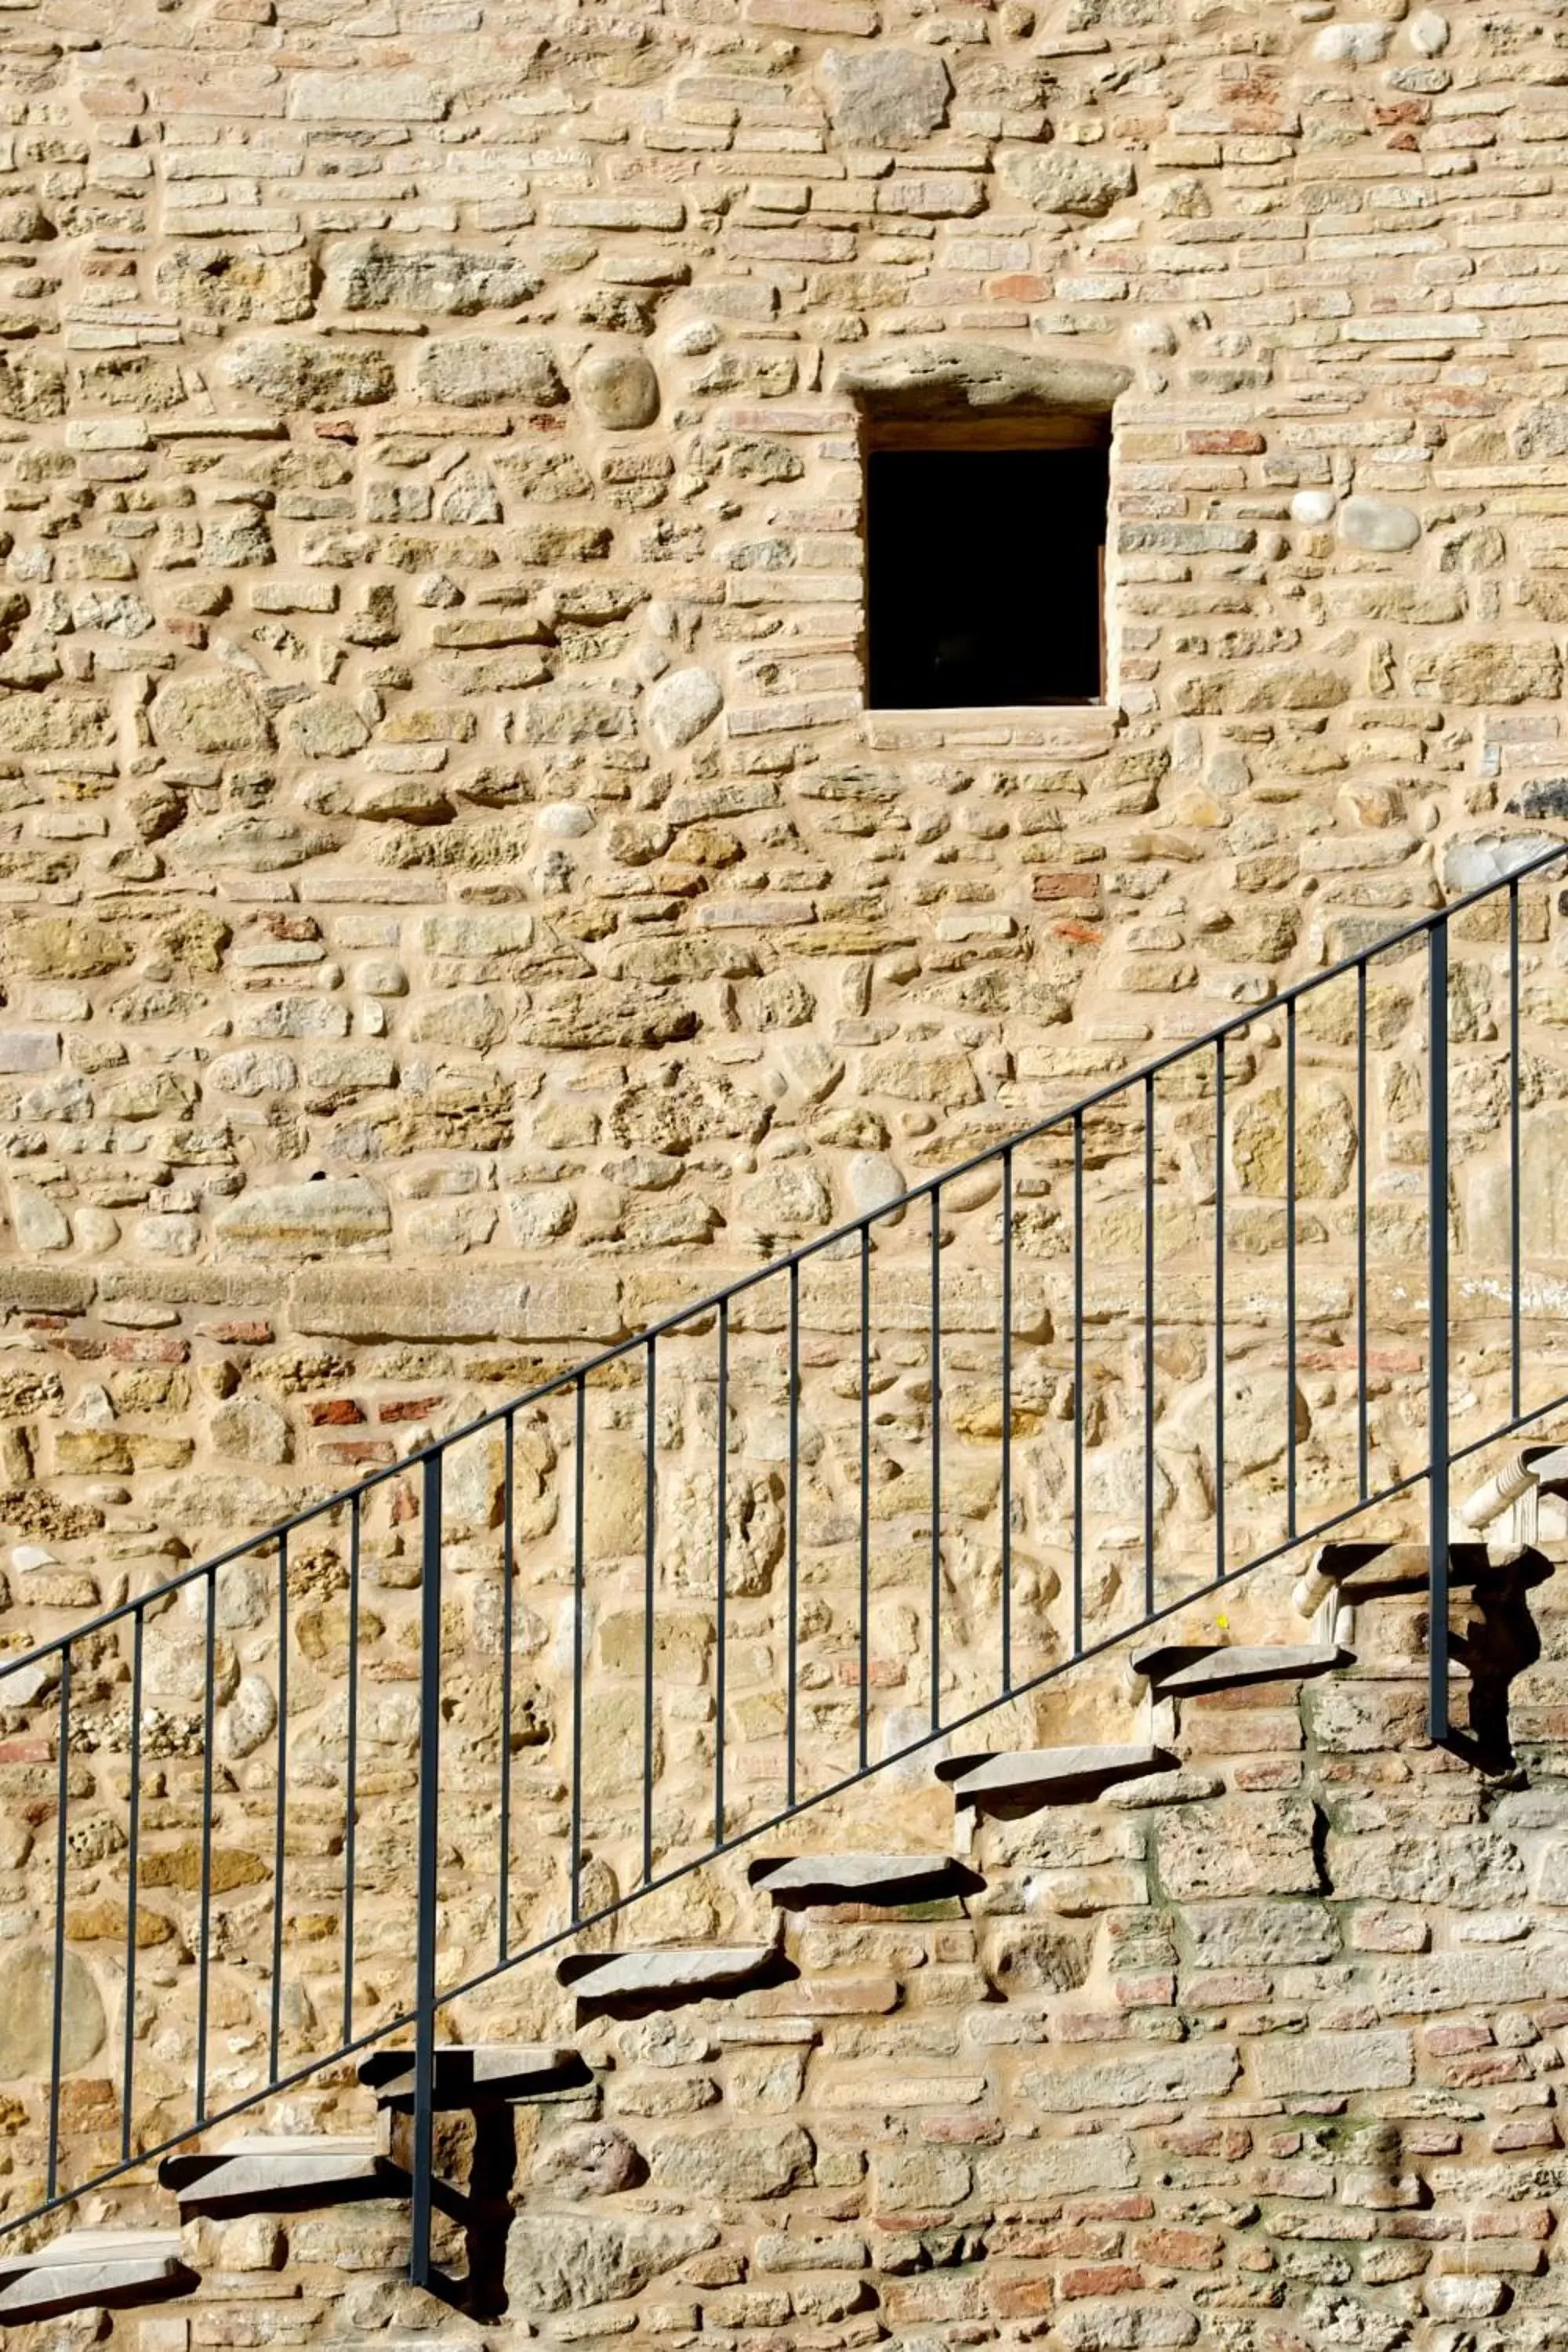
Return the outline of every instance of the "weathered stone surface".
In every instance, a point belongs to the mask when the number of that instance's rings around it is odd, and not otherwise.
[[[1299,1900],[1192,1903],[1183,1914],[1194,1962],[1205,1968],[1303,1966],[1332,1958],[1340,1948],[1334,1919],[1320,1903]]]
[[[1215,2041],[1152,2056],[1127,2056],[1092,2063],[1070,2063],[1026,2072],[1020,2083],[1021,2095],[1047,2114],[1076,2113],[1100,2108],[1125,2108],[1223,2095],[1237,2079],[1241,2064],[1234,2044]]]
[[[382,403],[392,397],[396,380],[390,362],[379,353],[360,349],[350,343],[278,340],[243,343],[235,347],[224,363],[228,379],[237,387],[284,410],[318,411]]]
[[[104,746],[111,738],[109,706],[100,697],[56,692],[47,695],[32,692],[0,693],[0,751],[26,754],[89,750]]]
[[[1337,24],[1326,27],[1315,37],[1314,54],[1325,63],[1365,66],[1378,63],[1385,57],[1392,38],[1392,29],[1388,24],[1377,21]]]
[[[270,1683],[258,1674],[242,1676],[223,1717],[224,1742],[227,1755],[239,1759],[252,1753],[270,1737],[277,1722],[277,1696]]]
[[[1487,704],[1514,705],[1536,698],[1556,699],[1562,691],[1562,663],[1556,648],[1552,645],[1472,641],[1455,644],[1436,657],[1432,667],[1433,685],[1440,698],[1462,707]]]
[[[512,2306],[526,2314],[573,2311],[636,2294],[655,2279],[715,2243],[720,2232],[710,2222],[627,2218],[587,2220],[568,2215],[523,2213],[514,2217],[506,2242],[506,2289]]]
[[[1460,1829],[1426,1833],[1414,1830],[1352,1836],[1331,1833],[1327,1844],[1327,1875],[1337,1895],[1390,1900],[1441,1901],[1461,1910],[1476,1910],[1520,1900],[1525,1890],[1524,1869],[1517,1848],[1510,1839],[1488,1829]]]
[[[1342,1192],[1353,1171],[1357,1146],[1353,1108],[1347,1095],[1335,1082],[1320,1081],[1304,1084],[1298,1094],[1294,1162],[1297,1194],[1300,1199],[1331,1198]],[[1287,1098],[1283,1089],[1270,1089],[1238,1107],[1232,1129],[1232,1153],[1242,1184],[1248,1191],[1282,1198],[1287,1191],[1289,1132]]]
[[[25,345],[0,356],[0,415],[25,422],[40,422],[63,415],[66,406],[66,373],[63,363],[56,353]]]
[[[158,290],[170,299],[183,315],[212,326],[239,325],[250,322],[290,323],[310,318],[313,305],[312,265],[305,254],[260,255],[228,247],[182,247],[161,259],[155,272]]]
[[[718,715],[724,700],[719,681],[710,671],[695,667],[669,672],[649,689],[644,704],[648,730],[657,746],[666,751],[682,748],[704,731]]]
[[[163,687],[152,704],[151,719],[155,740],[173,750],[207,756],[260,751],[269,747],[273,740],[271,725],[252,687],[241,677],[219,674],[175,680]]]
[[[888,355],[844,363],[837,376],[835,388],[852,396],[871,414],[946,415],[992,411],[1106,413],[1131,381],[1129,371],[1075,353],[1021,352],[997,346],[942,343],[910,345]]]
[[[424,246],[404,251],[372,239],[362,246],[342,247],[331,257],[327,287],[333,300],[347,311],[393,310],[430,316],[470,316],[485,309],[504,308],[530,300],[539,289],[539,277],[518,258],[488,251]]]
[[[52,2054],[55,1976],[53,1948],[42,1942],[25,1942],[0,1955],[0,2081],[48,2080]],[[61,2074],[73,2074],[91,2062],[102,2048],[108,2029],[104,2005],[94,1975],[77,1955],[67,1950],[61,1970]]]
[[[655,2001],[663,1996],[683,1996],[746,1984],[767,1969],[774,1955],[772,1945],[731,1946],[715,1944],[697,1947],[667,1947],[587,1958],[574,1958],[558,1966],[558,1977],[574,1987],[580,1999],[596,2003]]]
[[[215,1412],[208,1431],[218,1454],[278,1465],[292,1458],[292,1435],[289,1423],[278,1407],[263,1397],[245,1397],[233,1400]]]
[[[1469,893],[1501,880],[1541,859],[1555,845],[1551,836],[1540,834],[1515,833],[1506,835],[1492,834],[1450,844],[1445,852],[1443,868],[1445,886],[1457,896]]]
[[[363,1178],[348,1179],[267,1188],[244,1194],[216,1218],[217,1234],[231,1244],[321,1255],[339,1247],[377,1240],[391,1231],[391,1218],[384,1196]]]
[[[119,970],[132,961],[132,948],[123,931],[89,918],[45,916],[9,926],[5,945],[7,960],[13,968],[38,979],[78,980],[101,976]]]
[[[678,1000],[606,981],[592,981],[545,992],[521,1025],[526,1041],[536,1045],[565,1049],[653,1047],[692,1036],[699,1024],[697,1013]]]
[[[61,2310],[102,2308],[122,2301],[153,2299],[174,2287],[191,2285],[194,2276],[182,2265],[179,2231],[84,2228],[66,2231],[33,2254],[17,2253],[0,2263],[0,2321],[12,2325],[55,2317]]]
[[[1355,2093],[1406,2086],[1415,2077],[1415,2056],[1411,2034],[1392,2029],[1337,2032],[1319,2031],[1300,2037],[1266,2036],[1258,2042],[1252,2059],[1258,2084],[1265,2095]]]
[[[882,47],[868,50],[827,48],[822,56],[819,71],[835,131],[841,139],[864,147],[903,149],[926,137],[944,122],[952,84],[946,66],[936,52]]]
[[[1017,205],[1049,214],[1067,214],[1098,217],[1109,213],[1116,203],[1131,194],[1136,184],[1132,164],[1122,157],[1104,155],[1095,150],[1055,145],[1046,149],[1004,150],[998,157],[997,171],[1003,188]]]
[[[634,2141],[615,2126],[604,2124],[588,2124],[573,2127],[547,2145],[534,2161],[531,2177],[535,2188],[570,2199],[613,2194],[637,2185],[646,2176],[646,2168]]]
[[[1229,1800],[1222,1808],[1179,1808],[1162,1815],[1157,1831],[1159,1878],[1167,1895],[1175,1900],[1311,1893],[1321,1885],[1315,1845],[1316,1816],[1311,1802],[1295,1795],[1266,1795]]]
[[[1535,1264],[1568,1257],[1568,1115],[1558,1107],[1524,1111],[1521,1124],[1521,1243]],[[1471,1176],[1468,1205],[1468,1231],[1471,1247],[1494,1265],[1507,1265],[1511,1247],[1512,1183],[1510,1169],[1505,1164],[1476,1170]]]
[[[285,731],[291,747],[310,759],[342,759],[362,749],[370,738],[370,726],[352,705],[337,698],[317,697],[291,708],[285,723]]]
[[[434,341],[420,358],[416,386],[423,398],[460,406],[481,406],[514,402],[533,408],[550,408],[566,400],[566,390],[548,345],[533,341],[458,337]]]
[[[1339,531],[1349,545],[1375,552],[1404,552],[1415,545],[1421,535],[1421,520],[1411,509],[1387,499],[1363,496],[1347,499],[1339,509]]]
[[[763,1861],[752,1864],[749,1875],[772,1898],[803,1896],[823,1902],[907,1902],[926,1899],[952,1886],[971,1883],[972,1875],[951,1857],[939,1854],[882,1854],[860,1852],[838,1852],[817,1856],[797,1856],[783,1861]]]
[[[1168,1759],[1158,1748],[1144,1742],[1001,1752],[991,1756],[959,1753],[938,1765],[940,1777],[951,1784],[957,1803],[997,1803],[1029,1797],[1040,1801],[1068,1801],[1100,1792],[1108,1785],[1153,1770]]]
[[[651,2150],[650,2179],[656,2188],[707,2198],[745,2200],[770,2199],[812,2186],[815,2151],[810,2135],[797,2125],[739,2127],[665,2137]]]
[[[290,1302],[295,1328],[304,1333],[350,1338],[564,1339],[579,1342],[621,1336],[617,1283],[603,1274],[521,1276],[401,1271],[396,1283],[389,1283],[384,1267],[328,1267],[305,1269],[291,1283]]]
[[[651,425],[658,415],[660,399],[658,379],[651,362],[640,352],[603,352],[588,358],[579,369],[575,380],[575,394],[600,426],[614,431],[637,430]]]

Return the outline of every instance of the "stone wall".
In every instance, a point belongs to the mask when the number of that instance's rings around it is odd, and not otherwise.
[[[202,2280],[191,2303],[32,2330],[24,2344],[137,2343],[143,2350],[449,2338],[851,2351],[853,2347],[1046,2344],[1051,2352],[1116,2352],[1212,2342],[1230,2351],[1546,2352],[1564,2340],[1564,2171],[1559,2087],[1568,2011],[1568,1788],[1563,1749],[1568,1572],[1534,1552],[1457,1611],[1473,1658],[1507,1685],[1514,1755],[1489,1775],[1425,1744],[1422,1599],[1388,1590],[1356,1609],[1354,1668],[1309,1684],[1273,1683],[1181,1703],[1167,1767],[1100,1799],[982,1822],[968,1852],[984,1890],[900,1914],[806,1908],[782,1923],[783,1982],[679,2011],[579,2024],[547,1969],[501,1980],[453,2014],[454,2031],[574,2032],[597,2084],[490,2122],[479,2145],[456,2117],[442,2131],[444,2162],[483,2192],[474,2238],[443,2224],[443,2255],[487,2282],[468,2316],[441,2311],[402,2281],[407,2210],[395,2203],[186,2224],[183,2252]],[[340,2074],[278,2104],[288,2128],[363,2126],[367,2103]],[[770,1933],[765,1908],[733,1861],[701,1883],[729,1932]],[[808,1843],[821,1853],[889,1835],[886,1793],[869,1807],[820,1816]],[[902,1794],[900,1831],[945,1845],[950,1801],[930,1783]],[[83,2111],[113,2094],[89,2061],[70,2087]],[[143,2191],[118,2191],[121,2213],[161,2210]]]
[[[1103,0],[936,8],[858,0],[760,0],[652,14],[505,4],[318,12],[288,0],[43,0],[6,10],[0,470],[7,544],[0,684],[4,922],[5,1502],[18,1535],[57,1540],[109,1522],[118,1557],[205,1545],[393,1456],[410,1437],[942,1165],[1493,870],[1497,833],[1559,811],[1563,394],[1554,179],[1563,126],[1552,13]],[[913,720],[862,709],[857,406],[840,384],[927,367],[933,344],[1131,376],[1115,415],[1111,709]],[[1561,1168],[1553,1072],[1530,1096],[1532,1164]],[[1378,1206],[1385,1232],[1410,1219],[1394,1168]],[[1554,1019],[1555,956],[1533,990]],[[1495,970],[1475,1034],[1496,1033]]]
[[[7,6],[0,31],[0,1639],[14,1652],[1094,1087],[1499,870],[1504,835],[1537,842],[1568,807],[1560,768],[1568,392],[1552,12],[1317,0],[742,0],[626,17],[523,0],[398,10],[203,0]],[[866,386],[957,365],[1131,381],[1116,401],[1107,710],[910,717],[862,708],[859,423]],[[1424,1367],[1425,1118],[1420,965],[1381,967],[1371,990],[1370,1132],[1358,1132],[1353,990],[1303,1015],[1298,1381],[1281,1342],[1283,1024],[1264,1017],[1229,1059],[1230,1428],[1237,1540],[1277,1538],[1287,1433],[1324,1508],[1354,1479],[1358,1170],[1371,1205],[1372,1463],[1394,1478],[1419,1457]],[[1117,1623],[1142,1536],[1141,1131],[1109,1112],[1090,1134],[1093,1313],[1086,1394],[1075,1400],[1069,1170],[1053,1149],[1019,1164],[1016,1596],[1031,1665],[1063,1653],[1064,1499],[1075,1401],[1083,1405],[1092,1540],[1090,1618]],[[1214,1071],[1196,1062],[1161,1089],[1158,1524],[1178,1578],[1212,1559]],[[873,1637],[878,1738],[920,1713],[929,1670],[931,1434],[921,1218],[879,1238]],[[996,1183],[982,1174],[946,1196],[950,1713],[993,1676],[999,1579]],[[1451,1211],[1461,1274],[1456,1399],[1500,1419],[1506,1393],[1507,938],[1499,908],[1458,943]],[[659,1429],[662,1545],[658,1768],[663,1835],[697,1835],[713,1766],[711,1356],[684,1357]],[[811,1721],[824,1758],[851,1749],[858,1369],[840,1265],[807,1292],[802,1553]],[[781,1306],[737,1322],[735,1623],[747,1646],[731,1671],[738,1803],[763,1805],[781,1755]],[[640,1736],[635,1383],[594,1394],[595,1851],[601,1896],[626,1883]],[[290,2030],[309,2039],[314,1941],[336,1933],[346,1655],[342,1526],[299,1561]],[[520,1435],[517,1787],[540,1851],[559,1857],[570,1411],[532,1415]],[[1526,894],[1521,1075],[1531,1400],[1564,1387],[1563,919],[1555,888]],[[411,1801],[414,1505],[399,1481],[375,1507],[363,1632],[377,1743],[363,1860],[384,1899],[367,2001],[392,2006],[408,1957],[401,1864]],[[252,1562],[225,1588],[221,1801],[243,2069],[265,1990],[246,1939],[263,1932],[278,1664]],[[173,1610],[150,1643],[164,1750],[146,1885],[147,1983],[173,1969],[162,2068],[188,2088],[191,1808],[200,1783],[201,1628]],[[453,1755],[483,1781],[465,1868],[493,1832],[501,1538],[493,1449],[456,1482],[451,1609]],[[101,1906],[124,1811],[124,1652],[107,1645],[79,1699],[100,1747],[74,1762],[70,1938],[114,2017],[113,1936]],[[33,1949],[48,1897],[54,1769],[46,1725],[7,1716],[7,1951]],[[1017,1727],[1094,1730],[1120,1703],[1110,1668]],[[495,1930],[494,1896],[454,1906],[453,1964]],[[548,1927],[557,1899],[519,1873],[520,1926]],[[1279,1632],[1288,1579],[1237,1605]]]

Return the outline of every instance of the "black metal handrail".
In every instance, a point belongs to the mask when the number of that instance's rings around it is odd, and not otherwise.
[[[1430,1729],[1449,1737],[1448,1514],[1453,1465],[1568,1403],[1568,1395],[1525,1402],[1522,1348],[1521,889],[1568,857],[1565,843],[255,1534],[0,1664],[0,1712],[53,1713],[56,1759],[51,2047],[42,2197],[0,2217],[0,2234],[37,2221],[157,2156],[410,2025],[415,2036],[412,2276],[429,2283],[437,2018],[508,1970],[1425,1483],[1430,1548]],[[1450,943],[1456,922],[1495,900],[1506,905],[1509,1245],[1507,1410],[1479,1433],[1456,1433],[1449,1362]],[[215,1742],[219,1684],[219,1576],[259,1557],[269,1562],[275,1589],[276,1732],[265,2074],[212,2096],[209,2029],[215,1968]],[[196,1598],[201,1618],[199,1859],[192,2108],[170,2130],[139,2136],[136,2126],[139,1896],[143,1873],[149,1630],[183,1594]],[[1424,1459],[1374,1481],[1369,1399],[1369,973],[1425,948],[1426,1297],[1421,1326],[1428,1440]],[[302,1529],[347,1528],[341,2026],[331,2046],[285,2063],[285,1889],[289,1870],[291,1571]],[[367,1517],[388,1487],[419,1529],[418,1761],[412,1985],[368,2025],[355,2013],[362,1795],[362,1591]],[[1283,1021],[1283,1528],[1233,1559],[1227,1491],[1226,1339],[1238,1324],[1227,1289],[1227,1047]],[[1316,1510],[1303,1491],[1298,1409],[1302,1309],[1300,1007],[1323,991],[1353,982],[1356,1457],[1353,1493]],[[448,1473],[499,1434],[500,1634],[493,1957],[442,1980],[441,1903],[454,1891],[441,1864],[445,1559],[453,1525]],[[1157,1213],[1172,1180],[1161,1176],[1161,1082],[1191,1065],[1212,1113],[1212,1571],[1161,1588]],[[88,1710],[130,1683],[119,2150],[112,2161],[62,2167],[62,2089],[72,1759]],[[568,1558],[555,1564],[570,1613],[570,1722],[561,1902],[514,1936],[514,1853],[519,1434],[564,1402],[571,1462]],[[913,1259],[922,1302],[889,1325],[923,1346],[926,1698],[918,1721],[878,1715],[872,1654],[876,1265],[922,1206],[928,1231]],[[1019,1656],[1018,1228],[1028,1201],[1061,1199],[1060,1229],[1070,1234],[1068,1645],[1047,1663]],[[712,1614],[713,1713],[703,1827],[660,1820],[658,1636],[663,1555],[660,1349],[676,1339],[711,1343],[712,1368],[675,1391],[711,1399],[710,1493],[698,1515],[703,1591]],[[1086,1482],[1089,1172],[1096,1165],[1136,1167],[1141,1197],[1141,1295],[1120,1328],[1133,1345],[1141,1488],[1135,1608],[1106,1630],[1089,1581],[1096,1527]],[[781,1663],[776,1804],[749,1805],[731,1771],[728,1679],[735,1613],[757,1597],[730,1570],[737,1532],[733,1430],[747,1336],[761,1336],[751,1373],[782,1390],[784,1619],[764,1628]],[[855,1451],[847,1533],[850,1718],[838,1735],[831,1707],[815,1700],[802,1646],[803,1338],[816,1313],[808,1280],[843,1271]],[[588,1672],[590,1401],[639,1388],[641,1490],[617,1557],[637,1559],[641,1622],[636,1785],[624,1774],[607,1798],[586,1784],[599,1726]],[[943,1507],[954,1328],[997,1338],[997,1654],[964,1699],[944,1707],[945,1681],[972,1660],[974,1643],[944,1625],[952,1515]],[[956,1241],[943,1211],[967,1179],[994,1174],[995,1244],[986,1243],[975,1287],[963,1295],[943,1257]],[[590,1813],[596,1801],[632,1856],[634,1885],[590,1881]],[[1097,1138],[1095,1114],[1124,1108],[1128,1131]],[[756,1309],[770,1283],[784,1292],[772,1322]]]

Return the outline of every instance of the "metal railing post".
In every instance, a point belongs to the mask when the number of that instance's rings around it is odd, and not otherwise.
[[[415,2286],[428,2287],[431,2278],[435,2015],[439,1796],[439,1710],[441,1678],[441,1537],[443,1455],[438,1450],[425,1457],[421,1512],[422,1560],[420,1689],[420,1751],[417,1871],[410,2278]]]
[[[1436,1744],[1449,1736],[1448,1627],[1450,1429],[1449,1424],[1448,1105],[1447,918],[1434,921],[1428,936],[1428,980],[1429,1460],[1428,1464],[1429,1546],[1429,1736]]]

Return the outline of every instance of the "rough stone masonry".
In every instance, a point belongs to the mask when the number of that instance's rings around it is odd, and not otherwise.
[[[1568,813],[1562,683],[1568,627],[1568,14],[1459,0],[683,0],[621,14],[568,0],[9,0],[0,11],[0,1638],[16,1650],[1499,872],[1505,837],[1545,842]],[[1265,1837],[1264,1879],[1205,1882],[1203,1836],[1160,1832],[1162,1900],[1277,2039],[1233,2100],[1235,2033],[1164,2069],[1171,1963],[1118,1815],[1039,1862],[1100,1917],[1145,1990],[1114,2010],[1136,2058],[1088,2055],[1026,2113],[1066,2114],[1076,2169],[1022,2187],[984,2152],[980,2090],[944,2088],[888,2210],[916,2214],[875,2300],[856,2231],[868,2143],[852,2065],[942,2054],[946,2004],[981,1993],[961,1922],[898,1947],[904,1998],[859,1927],[832,1930],[833,1966],[878,1962],[826,2030],[847,2143],[768,2126],[736,2196],[789,2199],[815,2163],[808,2225],[732,2248],[675,2249],[687,2181],[670,2157],[642,2220],[598,2226],[592,2258],[615,2308],[584,2327],[817,2351],[1056,2331],[1064,2347],[1183,2342],[1163,2281],[1233,2265],[1226,2346],[1450,2346],[1500,2310],[1498,2342],[1561,2340],[1541,2266],[1561,2184],[1551,2077],[1564,1987],[1511,1956],[1527,1917],[1521,1848],[1560,1800],[1523,1790],[1504,1832],[1477,1783],[1411,1763],[1414,1720],[1346,1741],[1361,1781],[1336,1829],[1403,1990],[1300,1974],[1340,1967],[1284,1714],[1226,1802]],[[867,405],[953,383],[992,406],[1035,384],[1114,403],[1105,709],[908,716],[864,708],[860,429]],[[1233,1417],[1238,1513],[1277,1498],[1287,1419],[1325,1496],[1343,1467],[1351,1399],[1344,1269],[1360,1150],[1342,1014],[1304,1025],[1301,1260],[1316,1286],[1298,1395]],[[1412,1441],[1413,1270],[1424,1248],[1419,971],[1392,962],[1373,985],[1374,1462],[1395,1475]],[[1216,1368],[1179,1267],[1201,1249],[1213,1099],[1197,1085],[1163,1108],[1161,1249],[1176,1267],[1161,1366],[1160,1518],[1176,1549],[1213,1519],[1202,1454]],[[1479,1273],[1467,1393],[1496,1402],[1500,938],[1483,924],[1455,974],[1455,1244]],[[1526,908],[1531,1361],[1560,1370],[1568,1268],[1568,1066],[1556,894]],[[1020,1593],[1040,1656],[1051,1605],[1071,1369],[1059,1344],[1059,1168],[1020,1193],[1019,1246],[1034,1261],[1019,1434]],[[879,1342],[877,1668],[889,1706],[919,1687],[919,1311],[897,1285]],[[367,1558],[385,1968],[366,1996],[388,2004],[405,1905],[413,1554],[393,1488]],[[112,2129],[115,1934],[96,1876],[114,1853],[123,1792],[83,1759],[72,1854],[73,2131]],[[36,1940],[47,1897],[53,1762],[8,1721],[1,1832],[10,1994],[28,2064],[0,2120],[23,2134],[9,2189],[36,2189]],[[160,1712],[163,1808],[147,1857],[144,1985],[189,1952],[200,1627],[161,1621],[149,1695]],[[842,1705],[842,1621],[834,1616],[857,1411],[842,1297],[816,1323],[805,1576],[823,1721]],[[219,1689],[232,1948],[266,1885],[267,1744],[276,1723],[258,1601],[233,1604]],[[776,1755],[777,1366],[757,1370],[735,1545],[757,1641],[731,1684],[760,1784]],[[301,1856],[290,1948],[330,1938],[342,1558],[301,1566],[300,1754],[321,1817]],[[1285,1187],[1278,1034],[1260,1022],[1234,1067],[1229,1152],[1237,1247],[1279,1252]],[[671,1573],[657,1761],[681,1791],[712,1738],[708,1564],[694,1536]],[[1137,1507],[1135,1388],[1113,1313],[1096,1333],[1089,1455],[1106,1597]],[[519,1638],[534,1664],[521,1785],[559,1837],[560,1560]],[[618,1567],[595,1599],[608,1851],[635,1737],[635,1628]],[[624,1566],[640,1543],[635,1397],[596,1400],[595,1556]],[[494,1463],[472,1476],[454,1567],[453,1654],[494,1657]],[[976,1274],[949,1370],[957,1438],[995,1436],[994,1296]],[[953,1475],[949,1570],[961,1599],[995,1594],[994,1467]],[[714,2096],[710,2042],[637,2043],[645,2113],[700,2112]],[[817,2028],[781,2029],[728,2062],[741,2105],[788,2109]],[[1140,1261],[1131,1137],[1095,1157],[1096,1265]],[[523,1433],[521,1535],[542,1546],[556,1528],[569,1430],[542,1416]],[[709,1475],[689,1465],[710,1399],[660,1425],[677,1528],[702,1524]],[[1279,2121],[1320,2055],[1324,2097],[1376,2096],[1335,2174],[1329,2127]],[[234,2305],[195,2324],[204,2343],[291,2340],[320,2306]],[[1093,2126],[1127,2105],[1184,2212],[1155,2231],[1127,2141]],[[188,2080],[189,2023],[173,1996],[140,2029],[171,2086]],[[1476,1948],[1423,1906],[1493,1887]],[[1013,2214],[977,2284],[966,2200]],[[329,2271],[358,2262],[363,2218],[314,2223]],[[1266,2263],[1247,2198],[1301,2217]],[[228,2063],[256,2032],[255,1979],[236,1978]],[[283,2259],[264,2231],[224,2250],[235,2275]],[[408,2318],[389,2284],[350,2315],[353,2331]],[[1261,1306],[1249,1315],[1258,1386],[1279,1382]],[[179,2352],[184,2319],[145,2320],[148,2352]]]

